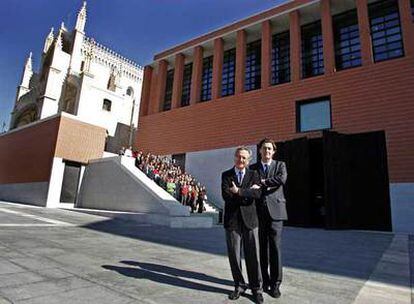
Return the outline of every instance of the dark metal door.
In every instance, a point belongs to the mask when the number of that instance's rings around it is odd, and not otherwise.
[[[344,228],[378,230],[391,231],[391,218],[388,173],[385,135],[383,131],[345,135],[332,132],[325,132],[323,137],[324,147],[325,189],[327,213],[326,222],[327,228]]]
[[[349,172],[348,154],[345,135],[334,132],[324,132],[323,139],[324,170],[325,184],[325,202],[326,214],[325,218],[326,222],[326,228],[331,229],[341,229],[350,228],[351,200],[351,184]]]
[[[69,203],[75,203],[78,189],[81,169],[81,165],[79,163],[71,162],[65,162],[65,166],[61,193],[60,202]]]
[[[287,206],[288,218],[287,225],[294,226],[308,227],[311,226],[311,203],[309,153],[309,143],[307,138],[299,138],[287,142],[277,143],[277,153],[276,158],[286,162],[288,176],[285,188],[285,193],[287,201]]]

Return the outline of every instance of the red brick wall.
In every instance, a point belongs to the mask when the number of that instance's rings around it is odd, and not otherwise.
[[[279,141],[305,136],[317,136],[319,132],[309,133],[296,133],[296,101],[306,99],[330,95],[331,99],[333,130],[344,133],[354,133],[378,130],[385,130],[386,134],[390,176],[390,182],[414,182],[414,57],[409,56],[402,58],[337,72],[330,76],[320,76],[299,81],[240,94],[165,112],[140,117],[138,133],[136,139],[136,147],[160,154],[182,153],[234,146],[241,144],[253,144],[265,136],[269,136]]]
[[[62,116],[60,124],[58,137],[56,146],[55,157],[59,157],[64,159],[82,163],[87,163],[89,160],[94,159],[101,158],[104,150],[106,132],[104,128],[89,124]]]
[[[0,137],[0,184],[17,183],[48,182],[50,178],[51,169],[53,157],[59,157],[64,159],[83,163],[87,163],[90,159],[94,159],[102,157],[105,141],[105,129],[85,123],[64,116],[61,116],[25,127],[20,130],[13,131]]]
[[[59,125],[60,117],[57,117],[50,120],[40,123],[0,136],[0,184],[35,182],[45,182],[49,180]]]

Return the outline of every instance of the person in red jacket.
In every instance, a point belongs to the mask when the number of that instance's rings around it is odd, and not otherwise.
[[[188,196],[188,190],[189,192],[188,186],[186,182],[184,182],[183,186],[181,188],[181,203],[182,205],[186,205],[187,200]]]

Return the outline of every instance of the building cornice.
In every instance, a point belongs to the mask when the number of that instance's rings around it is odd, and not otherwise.
[[[320,0],[290,0],[270,9],[235,22],[192,39],[186,42],[179,44],[159,53],[154,56],[154,61],[158,61],[169,57],[173,57],[176,53],[184,52],[198,45],[207,43],[217,38],[221,38],[235,32],[258,24],[265,20],[289,13],[290,12],[320,2]]]

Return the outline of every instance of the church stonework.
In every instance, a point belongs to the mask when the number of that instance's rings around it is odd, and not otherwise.
[[[129,145],[130,134],[137,128],[143,75],[143,68],[137,64],[98,43],[92,38],[86,36],[85,27],[87,18],[86,1],[78,13],[75,28],[70,31],[62,24],[56,33],[51,29],[45,40],[39,72],[34,71],[32,65],[32,53],[28,56],[24,68],[21,82],[17,89],[15,105],[11,117],[10,129],[14,129],[35,121],[63,112],[75,115],[79,119],[86,122],[106,129],[108,136],[108,148],[114,152],[121,145]],[[124,134],[122,138],[115,138],[120,134]],[[112,107],[106,107],[109,101]]]

